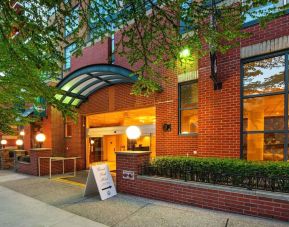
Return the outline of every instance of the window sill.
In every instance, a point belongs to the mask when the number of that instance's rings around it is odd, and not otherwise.
[[[183,134],[179,133],[178,135],[182,137],[194,137],[198,136],[198,133],[191,133]]]

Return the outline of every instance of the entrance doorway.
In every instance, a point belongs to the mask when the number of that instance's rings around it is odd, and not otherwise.
[[[132,150],[151,151],[154,158],[155,154],[155,107],[146,108],[126,111],[105,113],[103,114],[98,114],[87,116],[87,140],[86,157],[87,169],[92,165],[99,163],[107,163],[112,171],[116,171],[116,151],[127,151]],[[140,137],[136,140],[129,140],[127,137],[125,132],[127,127],[133,125],[134,125],[139,127],[142,133]]]

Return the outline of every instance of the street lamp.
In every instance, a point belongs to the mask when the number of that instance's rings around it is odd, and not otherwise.
[[[134,141],[132,141],[132,148],[133,152],[135,150],[135,146],[136,142],[135,141],[137,139],[141,136],[141,132],[139,128],[140,127],[134,126],[129,126],[126,130],[126,134],[129,140],[133,140],[134,140]]]
[[[190,57],[191,53],[190,49],[187,47],[183,49],[180,53],[180,58],[183,58],[181,59],[186,58]]]
[[[37,139],[35,140],[39,143],[39,147],[42,148],[42,145],[45,140],[46,140],[46,136],[42,133],[38,133],[35,138]]]
[[[18,145],[18,149],[19,149],[23,146],[23,142],[24,143],[22,139],[17,139],[16,142],[17,147]]]
[[[23,130],[21,131],[20,131],[19,135],[22,136],[26,135],[25,134],[24,130]]]
[[[140,129],[136,126],[129,126],[126,130],[126,134],[129,140],[130,139],[137,139],[141,136],[141,132]]]
[[[6,148],[5,147],[6,144],[7,146],[7,140],[3,139],[1,141],[2,149]]]

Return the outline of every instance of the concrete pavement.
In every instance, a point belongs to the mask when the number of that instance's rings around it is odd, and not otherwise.
[[[17,180],[10,180],[5,182],[1,182],[1,173],[0,176],[0,226],[34,226],[39,226],[40,221],[47,226],[94,226],[100,223],[110,226],[123,227],[161,227],[182,226],[186,227],[190,226],[203,227],[209,226],[216,227],[247,227],[245,226],[255,227],[259,226],[266,227],[281,227],[289,226],[288,223],[272,220],[252,217],[197,208],[196,207],[179,205],[127,195],[120,194],[102,202],[98,196],[85,198],[82,196],[83,186],[79,184],[70,184],[65,182],[36,177],[24,177],[17,176]],[[25,214],[32,218],[38,216],[34,221],[29,218],[25,218]],[[10,220],[10,225],[4,225],[6,220]],[[12,218],[20,215],[22,218]]]

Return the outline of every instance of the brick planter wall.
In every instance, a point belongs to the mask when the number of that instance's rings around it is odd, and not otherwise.
[[[124,152],[117,152],[117,188],[118,192],[127,193],[139,196],[190,205],[217,210],[231,212],[248,215],[273,218],[285,221],[289,221],[289,195],[281,193],[276,193],[261,191],[251,191],[244,189],[225,186],[212,185],[203,183],[190,182],[186,182],[179,180],[174,180],[165,178],[161,178],[140,176],[136,174],[141,164],[149,161],[149,153],[137,153],[139,154]],[[123,179],[123,170],[134,171],[136,175],[134,180]]]

